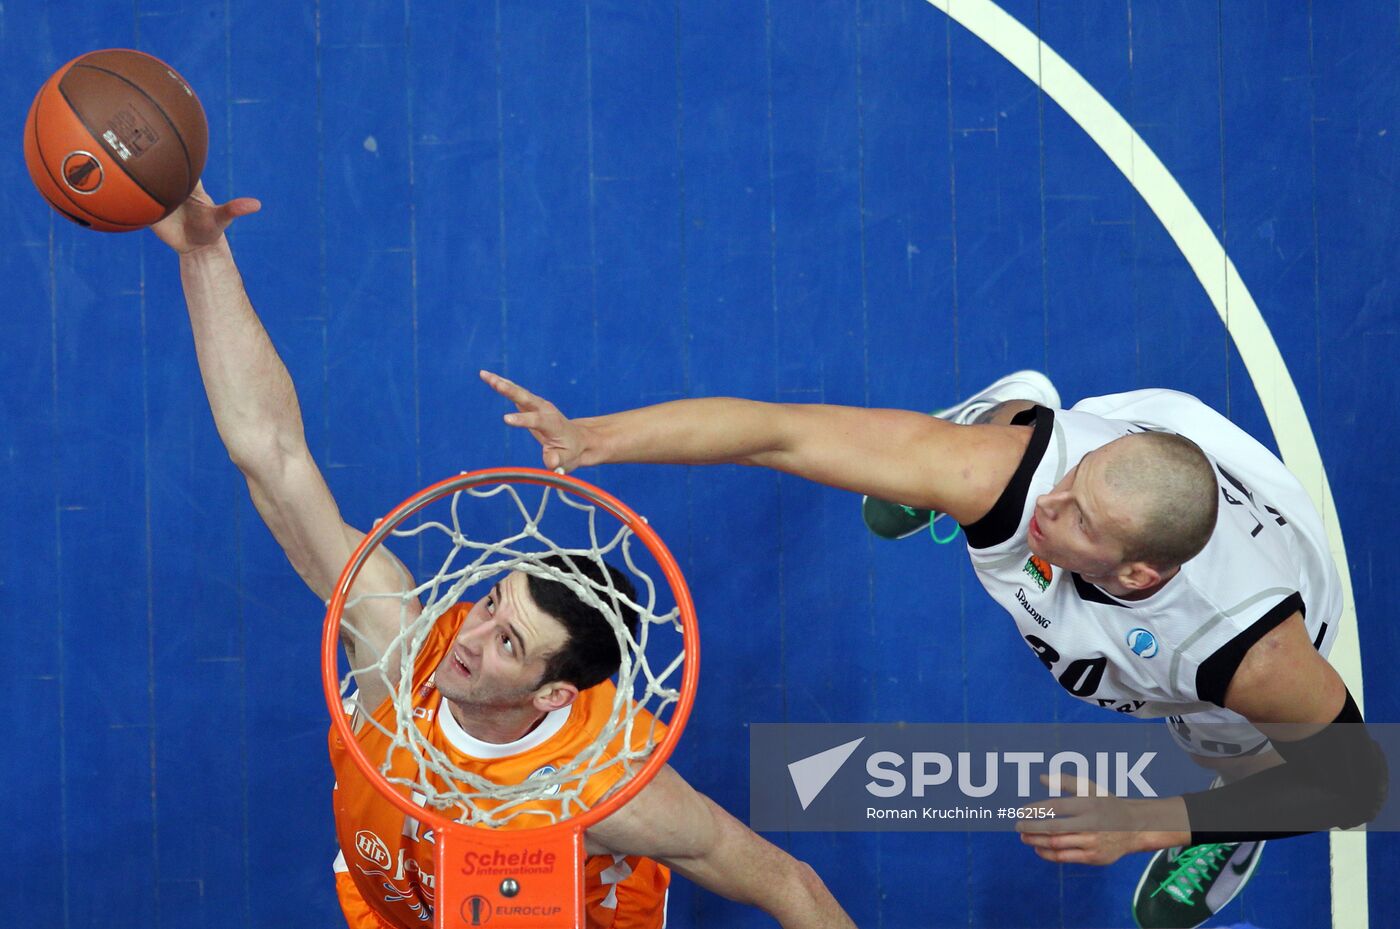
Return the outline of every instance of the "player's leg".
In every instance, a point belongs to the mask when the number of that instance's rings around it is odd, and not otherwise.
[[[1174,929],[1199,926],[1210,919],[1238,894],[1255,871],[1265,842],[1254,842],[1206,844],[1159,850],[1152,856],[1135,890],[1132,907],[1136,922],[1144,929]],[[1211,787],[1243,778],[1283,762],[1269,744],[1267,738],[1239,715],[1220,708],[1167,720],[1173,739],[1187,752],[1195,763],[1217,774]]]
[[[1060,400],[1057,390],[1045,375],[1034,371],[1019,371],[1002,378],[954,406],[932,414],[941,419],[961,424],[986,423],[1009,424],[1015,414],[1037,405],[1059,408]],[[905,538],[937,523],[945,514],[864,496],[862,500],[862,516],[869,530],[876,535],[888,539]]]

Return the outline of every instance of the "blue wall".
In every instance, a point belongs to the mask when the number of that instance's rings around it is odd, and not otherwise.
[[[1191,390],[1267,439],[1260,401],[1209,301],[1159,222],[1081,129],[997,54],[922,0],[771,0],[749,3],[156,0],[99,4],[18,0],[0,7],[1,100],[15,132],[0,171],[1,384],[0,675],[17,686],[18,704],[0,724],[10,854],[0,884],[15,925],[139,927],[338,925],[328,866],[334,854],[317,653],[320,613],[257,518],[215,435],[198,380],[173,257],[149,234],[99,236],[56,218],[28,185],[17,130],[34,89],[61,63],[93,47],[136,46],[169,60],[195,85],[211,120],[210,191],[262,197],[266,207],[233,234],[249,290],[300,389],[311,445],[350,522],[366,525],[420,485],[466,468],[537,462],[533,441],[508,432],[473,372],[488,366],[535,388],[577,415],[696,394],[934,408],[1017,366],[1047,369],[1067,399],[1151,384]],[[1400,719],[1390,582],[1400,571],[1395,440],[1400,148],[1396,5],[1007,1],[1004,6],[1076,67],[1152,145],[1226,246],[1277,339],[1322,448],[1352,561],[1371,719]],[[745,816],[749,721],[1094,719],[1049,682],[954,550],[868,539],[851,496],[760,471],[623,467],[587,474],[648,515],[680,557],[697,597],[706,648],[700,700],[676,767],[730,810]],[[1009,835],[773,836],[813,864],[864,927],[1125,925],[1138,859],[1105,870],[1044,864]],[[1326,925],[1330,905],[1325,837],[1275,842],[1231,918],[1273,927]],[[679,882],[671,901],[673,926],[764,926],[760,917]],[[1389,880],[1400,868],[1400,842],[1370,837],[1372,926],[1400,923]]]

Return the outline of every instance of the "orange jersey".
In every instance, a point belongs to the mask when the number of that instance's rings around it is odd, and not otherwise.
[[[435,891],[433,834],[394,806],[360,773],[332,727],[329,750],[337,782],[334,797],[337,835],[346,872],[337,873],[337,891],[351,929],[431,926]],[[420,732],[456,766],[498,784],[518,784],[544,769],[560,769],[591,744],[611,715],[615,689],[610,680],[580,693],[571,705],[549,713],[536,728],[512,744],[481,743],[462,729],[432,682],[433,673],[450,647],[471,604],[457,604],[442,615],[422,646],[414,665],[413,715]],[[669,870],[649,859],[608,854],[585,858],[585,905],[588,929],[656,929],[662,925]],[[622,776],[620,765],[590,776],[579,793],[591,808]],[[390,739],[372,725],[364,725],[356,737],[370,759],[386,758]],[[665,727],[643,711],[634,723],[634,745],[644,745],[649,733],[659,742]],[[395,751],[392,775],[409,778],[418,769],[406,751]],[[387,698],[372,716],[389,731],[395,730],[393,701]],[[526,828],[547,823],[543,817],[526,815],[510,820],[500,828]],[[612,747],[620,748],[624,737],[619,735]]]

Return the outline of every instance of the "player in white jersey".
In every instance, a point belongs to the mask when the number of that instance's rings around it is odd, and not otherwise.
[[[546,467],[568,469],[607,462],[741,463],[767,466],[868,495],[864,509],[872,530],[894,537],[946,514],[964,528],[975,569],[988,592],[1013,615],[1027,645],[1071,695],[1130,716],[1168,716],[1176,739],[1196,760],[1231,782],[1216,790],[1150,801],[1152,826],[1130,831],[1023,832],[1023,840],[1049,861],[1109,864],[1131,851],[1156,850],[1133,901],[1141,926],[1198,926],[1232,898],[1256,866],[1261,840],[1282,830],[1258,826],[1306,811],[1307,830],[1356,825],[1375,817],[1384,796],[1385,762],[1361,724],[1360,712],[1326,657],[1341,610],[1340,588],[1317,515],[1301,486],[1266,449],[1200,401],[1170,390],[1146,390],[1085,400],[1067,412],[1044,375],[1020,371],[936,418],[904,411],[767,403],[721,398],[676,401],[600,417],[568,420],[548,401],[485,371],[486,382],[518,407],[505,421],[530,430],[542,444]],[[1252,824],[1227,832],[1209,830],[1225,820]]]
[[[1243,646],[1300,612],[1306,632],[1321,654],[1329,651],[1341,610],[1341,584],[1326,548],[1324,530],[1302,487],[1269,452],[1223,417],[1191,396],[1167,390],[1144,390],[1083,401],[1068,412],[1036,407],[1025,418],[1034,430],[1027,453],[1004,495],[978,525],[966,527],[973,566],[988,593],[1014,617],[1024,638],[1069,693],[1090,703],[1141,718],[1205,713],[1214,718],[1243,655]],[[1085,457],[1124,436],[1149,432],[1189,436],[1204,452],[1220,492],[1217,521],[1203,549],[1147,597],[1114,596],[1073,571],[1058,571],[1032,552],[1032,535],[1040,534],[1035,505],[1084,464]],[[1201,755],[1235,755],[1264,743],[1258,732],[1245,745],[1204,744],[1195,728],[1190,748]]]

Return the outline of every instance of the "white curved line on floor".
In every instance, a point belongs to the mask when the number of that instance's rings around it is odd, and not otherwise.
[[[1201,283],[1235,345],[1251,377],[1285,463],[1307,489],[1322,516],[1343,586],[1343,616],[1330,658],[1364,712],[1362,670],[1350,572],[1332,492],[1306,412],[1274,338],[1225,249],[1184,190],[1135,130],[1077,71],[1021,23],[989,0],[927,0],[1017,67],[1086,132],[1131,183],[1173,239]],[[1335,929],[1368,929],[1369,915],[1365,833],[1330,833],[1332,922]]]

